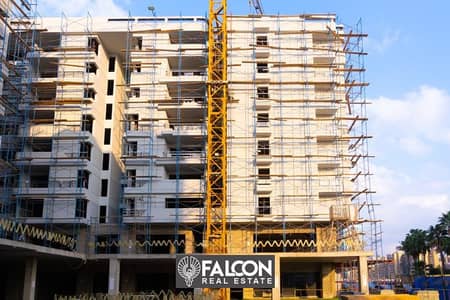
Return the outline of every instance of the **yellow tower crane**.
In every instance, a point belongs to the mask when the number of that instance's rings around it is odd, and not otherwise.
[[[215,254],[227,253],[227,210],[227,105],[228,99],[227,64],[227,0],[209,0],[208,43],[208,70],[207,93],[208,100],[207,127],[207,147],[206,210],[205,249],[206,253]],[[252,0],[252,4],[258,14],[263,14],[262,7],[259,0]],[[226,289],[221,289],[219,297],[226,300],[227,296]]]
[[[227,74],[227,0],[210,0],[209,8],[208,37],[208,76],[207,89],[208,103],[207,126],[207,146],[206,215],[206,228],[205,233],[206,253],[226,253],[227,246],[226,229],[227,165],[227,105],[228,97]]]

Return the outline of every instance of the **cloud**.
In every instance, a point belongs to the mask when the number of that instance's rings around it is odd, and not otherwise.
[[[450,95],[448,91],[434,87],[424,85],[399,97],[390,97],[382,96],[370,100],[373,104],[368,106],[370,134],[374,136],[371,146],[372,152],[376,155],[374,167],[373,188],[376,192],[373,200],[381,205],[377,207],[377,217],[383,220],[383,240],[386,253],[392,252],[410,229],[415,228],[427,229],[431,225],[435,224],[439,216],[450,209],[450,172],[447,167],[450,163],[448,153],[450,146],[450,123],[448,119],[450,112]]]
[[[411,207],[415,207],[421,209],[436,210],[439,214],[442,210],[446,210],[450,209],[450,202],[449,195],[445,194],[426,194],[422,195],[416,195],[401,197],[399,199],[399,204]]]
[[[368,52],[374,53],[383,54],[397,42],[400,40],[401,35],[399,30],[389,30],[384,33],[384,35],[379,39],[374,38],[370,36],[369,36],[366,41],[366,46],[370,51]]]
[[[370,125],[378,138],[382,138],[386,141],[398,144],[399,147],[410,154],[419,156],[429,154],[431,150],[430,144],[434,143],[450,145],[450,122],[447,121],[450,114],[450,96],[448,92],[444,90],[429,86],[422,86],[415,91],[408,93],[397,99],[385,97],[379,97],[370,101],[374,103],[369,108],[370,119],[371,117]]]
[[[383,220],[383,240],[386,253],[392,253],[409,230],[413,228],[427,229],[431,225],[435,224],[439,216],[444,212],[450,210],[449,178],[440,178],[431,174],[426,174],[429,179],[424,181],[413,174],[406,174],[399,170],[382,166],[375,165],[374,170],[375,174],[373,182],[373,187],[377,192],[374,201],[382,205],[377,207],[377,217]]]
[[[408,136],[406,137],[401,137],[399,140],[400,147],[402,148],[410,154],[417,156],[420,156],[431,153],[431,147],[418,138],[413,136]]]
[[[67,15],[71,17],[75,17],[86,16],[88,12],[93,16],[125,16],[129,14],[118,4],[113,0],[67,0],[63,1],[59,0],[40,0],[39,10],[42,16],[60,16],[62,11]]]

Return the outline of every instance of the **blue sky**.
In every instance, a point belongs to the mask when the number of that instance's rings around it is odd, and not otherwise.
[[[370,37],[364,42],[369,55],[366,60],[367,73],[366,78],[371,84],[367,90],[367,96],[372,103],[369,109],[370,133],[374,138],[371,142],[371,152],[377,157],[373,162],[374,177],[373,184],[377,192],[373,199],[382,205],[377,209],[379,218],[384,219],[384,247],[387,253],[391,252],[410,228],[426,228],[435,222],[441,213],[450,209],[450,103],[450,36],[447,29],[450,4],[449,0],[407,1],[380,0],[376,1],[346,0],[262,0],[265,12],[269,14],[337,13],[342,23],[352,25],[362,18],[364,30]],[[85,16],[88,9],[92,15],[128,15],[128,10],[133,15],[149,15],[148,5],[156,6],[156,15],[207,15],[208,0],[151,0],[147,1],[129,0],[39,0],[39,10],[42,16],[60,16],[63,9],[68,16]],[[229,0],[229,12],[235,14],[249,14],[248,0]]]

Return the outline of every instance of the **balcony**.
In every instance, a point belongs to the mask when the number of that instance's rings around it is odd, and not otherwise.
[[[256,47],[254,54],[254,55],[256,59],[260,59],[264,58],[265,59],[269,58],[270,54],[270,49],[267,47]]]
[[[272,129],[271,131],[270,123],[268,122],[257,122],[256,125],[256,136],[259,137],[270,137],[271,135]]]
[[[266,194],[267,194],[272,192],[272,188],[271,181],[270,179],[258,179],[256,190],[259,195],[259,193]]]
[[[206,110],[205,106],[202,101],[203,101],[203,95],[198,98],[184,98],[179,101],[179,103],[175,102],[177,100],[173,100],[167,103],[161,104],[158,105],[158,110],[165,111],[169,120],[174,120],[176,123],[178,119],[182,120],[188,124],[200,123],[204,118],[206,114]]]
[[[76,179],[68,179],[64,179],[54,180],[48,181],[36,182],[32,184],[30,182],[29,186],[14,189],[14,193],[18,195],[26,195],[39,196],[43,197],[54,194],[71,196],[76,195],[85,195],[89,190],[85,187],[78,187]]]
[[[26,136],[41,137],[52,137],[54,134],[54,130],[55,126],[52,124],[38,124],[34,125],[31,125],[26,132],[24,127],[22,130],[22,134]]]
[[[198,194],[202,193],[202,180],[198,179],[184,179],[178,180],[178,192],[176,181],[168,179],[164,180],[151,181],[147,179],[138,179],[133,181],[132,179],[126,179],[122,182],[125,186],[124,193],[128,195],[133,194],[133,195],[140,194],[148,194],[151,188],[151,193],[164,194],[173,194],[177,193],[184,194]]]
[[[156,164],[162,166],[174,165],[178,163],[180,164],[193,165],[203,165],[205,161],[204,154],[200,151],[171,151],[167,152],[164,152],[163,155],[157,158]]]
[[[22,135],[31,137],[48,137],[71,138],[87,138],[92,134],[88,131],[80,131],[80,124],[75,124],[71,126],[67,125],[47,124],[36,124],[30,126],[27,128],[22,128],[21,133]]]
[[[16,160],[19,161],[26,161],[37,160],[48,161],[52,156],[52,152],[41,152],[27,151],[25,152],[20,152],[16,153]]]
[[[265,111],[270,109],[272,104],[270,100],[266,98],[257,98],[255,102],[255,106],[256,110],[260,110]]]
[[[179,138],[181,144],[200,144],[203,142],[205,135],[205,127],[198,123],[184,124],[182,125],[167,125],[161,132],[158,136],[165,139],[168,144],[176,144]]]

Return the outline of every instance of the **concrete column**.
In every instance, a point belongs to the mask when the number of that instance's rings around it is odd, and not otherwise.
[[[35,298],[36,287],[37,267],[37,258],[33,257],[31,258],[27,258],[25,264],[24,288],[23,291],[23,300],[34,300]]]
[[[189,230],[190,231],[185,231],[181,232],[185,235],[185,253],[187,254],[191,254],[195,252],[195,244],[194,239],[193,232]]]
[[[118,295],[119,293],[120,279],[120,260],[111,258],[110,260],[109,258],[109,266],[108,287],[108,294],[111,295]]]
[[[368,268],[367,257],[365,256],[360,256],[359,259],[359,276],[360,292],[367,295],[368,293],[369,295],[368,276]]]
[[[272,290],[272,300],[280,300],[281,298],[281,281],[280,262],[280,257],[279,255],[275,255],[275,275],[274,273],[275,281],[275,286]]]
[[[330,263],[323,263],[321,267],[322,281],[322,289],[323,291],[322,298],[331,298],[336,297],[337,292],[336,291],[336,274],[334,264]]]

